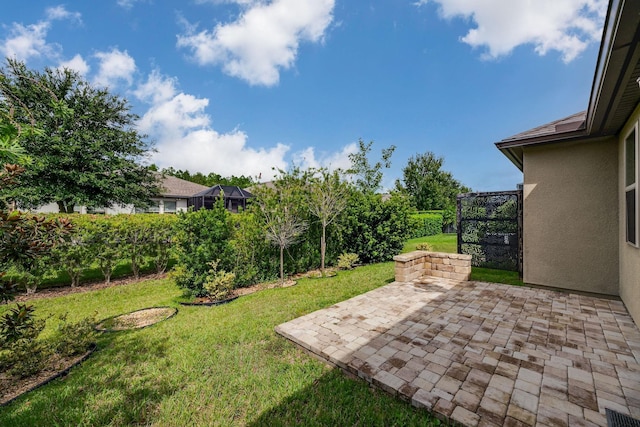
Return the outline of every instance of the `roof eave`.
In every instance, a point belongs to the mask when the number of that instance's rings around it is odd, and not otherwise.
[[[505,140],[495,143],[496,147],[520,170],[523,171],[523,153],[524,147],[528,147],[563,142],[569,142],[583,140],[590,137],[583,127],[582,129],[570,132],[566,132],[561,134],[554,134],[524,139],[510,140]]]
[[[635,82],[638,64],[640,57],[640,3],[620,0],[614,0],[610,2],[606,20],[589,102],[587,121],[587,129],[590,134],[610,135],[618,133],[632,112],[640,96],[640,92]],[[629,103],[629,96],[633,102]]]

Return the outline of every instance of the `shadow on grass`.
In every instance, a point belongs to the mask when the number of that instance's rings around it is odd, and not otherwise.
[[[428,412],[411,407],[408,403],[388,395],[382,391],[371,387],[361,379],[348,377],[338,369],[332,369],[305,388],[283,400],[280,404],[263,413],[254,421],[248,425],[252,427],[265,426],[291,426],[295,425],[316,426],[342,426],[353,425],[382,426],[441,426],[440,421],[432,417]]]
[[[166,381],[165,377],[145,368],[145,360],[164,358],[167,350],[165,340],[141,335],[134,332],[124,332],[117,335],[104,335],[100,337],[97,351],[81,365],[74,368],[67,376],[52,382],[45,387],[24,395],[14,403],[4,408],[0,408],[0,425],[23,426],[37,425],[42,419],[42,414],[49,414],[49,425],[138,425],[148,423],[160,402],[166,397],[174,393],[178,387]]]

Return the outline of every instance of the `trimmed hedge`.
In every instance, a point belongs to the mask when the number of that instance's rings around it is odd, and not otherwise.
[[[442,233],[443,225],[443,218],[442,214],[428,213],[418,213],[410,215],[411,231],[411,238],[417,238],[435,235]]]
[[[106,216],[102,215],[64,214],[55,214],[48,217],[67,217],[73,226],[69,235],[55,246],[50,256],[44,257],[41,262],[49,267],[41,279],[52,279],[62,271],[68,274],[72,286],[77,286],[86,272],[97,267],[101,270],[104,279],[108,281],[118,264],[125,262],[130,265],[133,275],[137,277],[142,267],[150,263],[154,266],[157,272],[164,272],[171,256],[172,243],[177,217],[172,215],[143,214]]]

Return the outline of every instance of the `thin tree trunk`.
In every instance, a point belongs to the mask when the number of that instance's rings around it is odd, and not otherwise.
[[[283,259],[283,255],[284,247],[282,246],[280,246],[280,271],[281,285],[284,285],[284,278]]]
[[[324,276],[325,264],[326,242],[326,226],[324,223],[322,226],[321,247],[321,272],[322,276]]]
[[[59,209],[59,213],[73,213],[74,211],[74,204],[68,204],[64,201],[57,201],[58,207]]]

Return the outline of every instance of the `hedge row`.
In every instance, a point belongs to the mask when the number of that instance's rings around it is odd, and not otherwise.
[[[37,285],[38,280],[56,274],[60,271],[66,272],[70,278],[72,286],[77,286],[83,273],[98,266],[104,278],[108,283],[116,266],[123,261],[130,263],[133,276],[138,277],[142,265],[149,261],[153,263],[158,272],[164,272],[171,256],[172,242],[176,217],[169,215],[139,214],[110,216],[73,214],[64,216],[70,219],[73,226],[71,232],[53,248],[50,255],[38,259],[35,268],[19,279],[28,289]],[[52,215],[54,217],[63,215]]]
[[[442,214],[430,213],[417,213],[411,215],[410,223],[411,225],[411,238],[417,238],[435,235],[442,233],[443,227],[443,218]]]
[[[265,236],[265,228],[258,212],[250,208],[238,214],[231,214],[221,205],[212,209],[171,215],[143,214],[107,216],[101,215],[50,215],[54,217],[69,217],[74,228],[48,255],[41,257],[29,271],[12,271],[13,280],[33,291],[45,279],[55,277],[64,272],[70,277],[71,285],[76,287],[86,271],[98,268],[108,282],[114,270],[122,262],[130,264],[134,276],[138,276],[141,266],[153,264],[159,273],[165,270],[170,259],[176,261],[174,277],[181,286],[198,295],[210,274],[211,262],[217,262],[217,269],[234,273],[236,286],[244,286],[276,278],[279,270],[279,249],[268,242]],[[347,207],[327,230],[326,265],[334,265],[342,253],[355,253],[363,263],[387,261],[400,252],[411,231],[410,206],[405,198],[397,195],[383,202],[379,195],[367,195],[353,191],[348,197]],[[296,243],[286,249],[284,264],[285,274],[292,274],[318,268],[320,264],[320,237],[323,232],[317,219],[308,214],[303,220],[309,225],[305,232]],[[419,216],[422,228],[436,235],[442,221],[433,221],[437,216]],[[310,210],[306,209],[300,209],[301,215]]]

